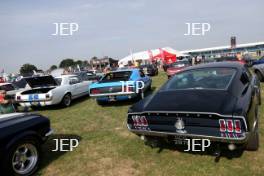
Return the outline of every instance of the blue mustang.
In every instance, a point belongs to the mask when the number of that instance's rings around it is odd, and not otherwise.
[[[90,96],[96,98],[98,104],[101,104],[105,102],[124,100],[128,100],[136,97],[139,96],[144,99],[144,95],[145,91],[150,90],[152,81],[150,77],[144,74],[143,70],[138,69],[134,68],[136,69],[130,69],[114,71],[108,73],[98,82],[91,84],[89,88],[90,92]]]

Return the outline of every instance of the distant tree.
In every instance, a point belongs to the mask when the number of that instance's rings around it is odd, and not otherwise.
[[[91,60],[95,60],[99,58],[95,56],[94,55],[91,59]]]
[[[76,65],[75,64],[75,63],[73,59],[65,59],[61,61],[59,65],[60,68],[64,68],[72,66]]]
[[[35,70],[36,72],[37,68],[35,65],[34,65],[27,63],[23,65],[22,65],[20,69],[20,74],[23,75],[30,75],[34,73],[33,71]]]
[[[83,62],[84,67],[85,66],[89,66],[90,65],[88,61],[86,60],[84,61]]]
[[[52,65],[50,68],[50,70],[54,70],[58,68],[57,67],[56,65]]]
[[[75,66],[76,65],[82,66],[83,65],[83,61],[79,60],[78,60],[75,62]]]

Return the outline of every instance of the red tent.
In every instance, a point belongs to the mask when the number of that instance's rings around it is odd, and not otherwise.
[[[167,51],[160,48],[159,51],[160,49],[160,53],[157,55],[153,56],[153,60],[154,59],[156,60],[160,58],[161,60],[162,58],[163,63],[168,64],[172,63],[177,61],[177,58],[175,54],[170,53]]]

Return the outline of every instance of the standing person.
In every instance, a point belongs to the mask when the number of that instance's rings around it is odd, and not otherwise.
[[[6,95],[6,91],[5,90],[1,90],[3,91],[0,91],[0,114],[14,113],[15,111],[15,107],[14,109],[13,103],[12,101],[7,99]]]

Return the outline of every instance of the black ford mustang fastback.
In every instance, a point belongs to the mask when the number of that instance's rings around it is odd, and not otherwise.
[[[206,64],[190,67],[178,73],[171,79],[166,82],[157,92],[150,96],[133,105],[128,111],[127,126],[130,131],[142,137],[142,139],[156,141],[162,139],[169,141],[176,137],[196,139],[207,139],[218,145],[227,147],[231,150],[238,148],[244,148],[248,150],[257,150],[259,142],[258,131],[258,108],[260,104],[260,85],[259,81],[246,67],[239,63],[225,62],[215,63]]]

